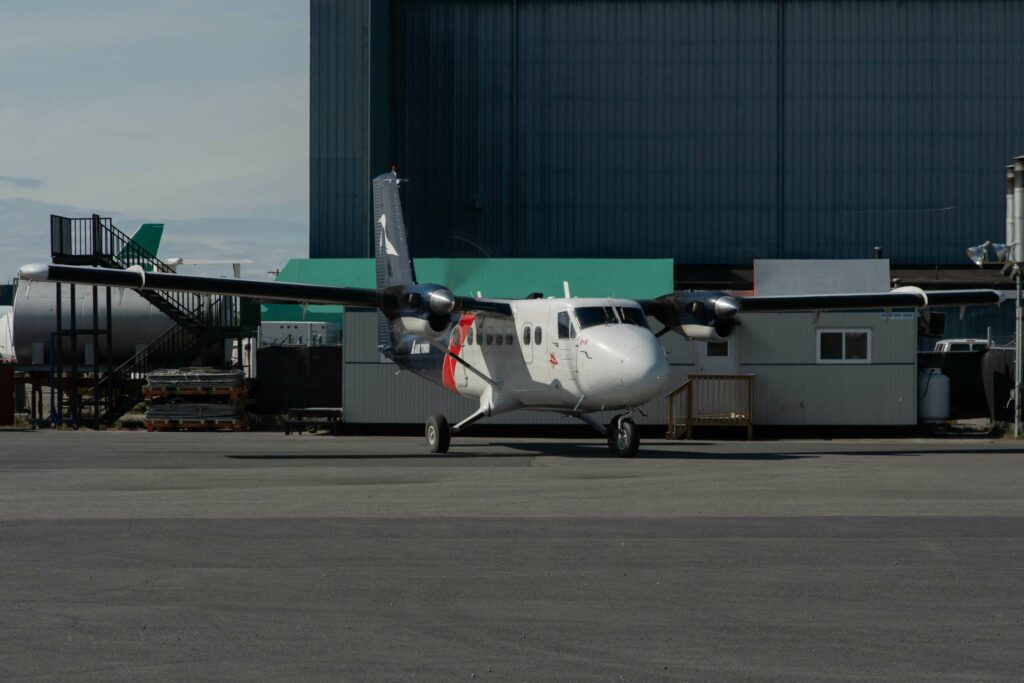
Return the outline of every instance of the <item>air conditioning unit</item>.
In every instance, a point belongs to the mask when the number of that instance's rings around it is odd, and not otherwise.
[[[303,347],[336,346],[340,345],[340,327],[334,323],[318,322],[294,321],[296,322],[262,322],[260,326],[260,347]]]

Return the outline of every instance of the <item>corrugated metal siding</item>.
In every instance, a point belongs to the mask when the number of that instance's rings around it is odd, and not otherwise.
[[[755,374],[755,424],[768,425],[913,425],[917,420],[916,389],[917,369],[916,364],[917,320],[882,319],[881,312],[821,312],[817,318],[811,313],[753,314],[745,316],[737,333],[741,371]],[[838,365],[816,364],[817,329],[871,329],[871,365]]]
[[[311,22],[310,57],[310,257],[349,256],[372,255],[366,208],[370,181],[367,160],[367,83],[369,71],[367,29],[369,17],[368,2],[321,0],[310,0]]]
[[[883,246],[888,257],[898,263],[964,263],[964,248],[988,239],[1001,240],[1005,207],[1000,189],[1006,162],[1024,149],[1024,129],[1010,113],[1024,107],[1024,79],[1020,79],[1020,37],[1024,28],[1024,5],[1018,2],[928,2],[787,2],[785,7],[785,216],[787,257],[829,258],[869,257],[873,245]]]
[[[404,175],[413,179],[404,197],[410,221],[427,229],[412,242],[424,254],[532,256],[671,256],[679,260],[713,260],[723,252],[713,240],[693,238],[714,233],[734,246],[726,261],[742,261],[775,252],[775,55],[774,6],[761,3],[635,3],[521,3],[513,16],[511,3],[399,2],[394,14],[395,151]],[[749,189],[740,195],[736,188],[746,180]]]
[[[403,204],[414,253],[430,256],[511,256],[511,192],[512,176],[511,7],[506,3],[398,2],[394,11],[392,42],[392,106],[394,155],[402,176],[411,179],[403,191]]]
[[[515,233],[525,253],[542,248],[556,256],[624,254],[672,256],[681,261],[749,260],[755,256],[774,253],[775,145],[775,5],[767,3],[590,3],[545,2],[520,4],[518,58],[517,202],[520,212]]]
[[[816,324],[810,313],[747,316],[738,333],[740,372],[755,374],[755,423],[761,425],[913,425],[917,419],[916,320],[884,320],[876,313],[822,313]],[[355,423],[419,423],[438,411],[456,420],[472,411],[474,403],[409,373],[395,373],[395,366],[380,357],[376,347],[376,313],[358,310],[346,312],[343,399],[346,420]],[[817,365],[815,359],[817,328],[872,328],[872,365]],[[669,390],[679,385],[694,371],[697,344],[674,334],[662,338],[671,362]],[[487,419],[491,424],[565,424],[573,423],[556,414],[517,411]],[[658,398],[643,406],[646,416],[634,416],[639,424],[665,424],[667,404],[664,398]]]
[[[963,247],[1003,235],[1003,165],[1024,148],[1024,130],[1009,113],[1024,110],[1024,81],[1019,76],[1019,37],[1024,35],[1024,7],[1018,2],[639,1],[630,3],[392,0],[384,53],[391,62],[389,82],[391,156],[411,182],[406,193],[407,214],[417,254],[432,255],[671,257],[678,262],[745,263],[756,257],[864,258],[879,244],[899,264],[963,263]],[[365,205],[370,171],[366,128],[367,21],[386,4],[376,0],[311,1],[311,254],[318,256],[366,256],[369,245]]]

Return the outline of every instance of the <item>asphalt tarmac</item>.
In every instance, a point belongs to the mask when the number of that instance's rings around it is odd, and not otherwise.
[[[445,457],[428,456],[419,438],[43,431],[0,433],[0,680],[574,680],[869,681],[1022,680],[1024,664],[1024,446],[1006,441],[958,440],[718,442],[645,442],[637,460],[611,458],[602,443],[498,438],[462,438]]]

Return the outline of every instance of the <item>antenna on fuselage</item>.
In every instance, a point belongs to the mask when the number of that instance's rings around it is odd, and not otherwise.
[[[571,298],[570,289],[568,281],[563,281],[563,285],[564,293],[565,298]]]

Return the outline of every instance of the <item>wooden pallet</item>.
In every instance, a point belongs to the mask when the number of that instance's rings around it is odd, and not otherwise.
[[[208,431],[223,430],[240,431],[247,430],[248,426],[245,420],[241,418],[223,418],[219,419],[197,420],[177,420],[173,419],[163,420],[145,420],[144,424],[147,432],[160,431]]]

